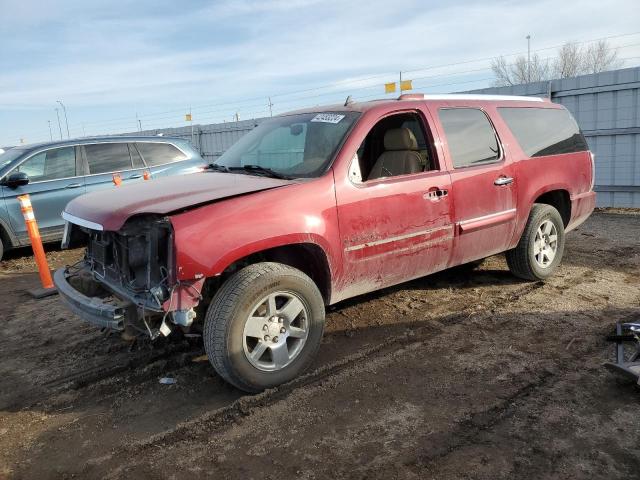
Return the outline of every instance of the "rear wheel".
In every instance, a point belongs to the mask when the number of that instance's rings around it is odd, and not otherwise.
[[[247,392],[257,392],[290,381],[307,369],[315,356],[323,334],[325,313],[323,298],[313,281],[301,271],[279,263],[264,262],[248,266],[236,273],[227,280],[216,294],[207,311],[204,330],[205,349],[214,368],[226,381]]]
[[[506,252],[506,258],[510,271],[518,277],[529,280],[545,280],[554,273],[561,261],[564,250],[565,235],[563,221],[558,211],[553,206],[542,204],[534,204],[522,236],[516,248]]]
[[[0,237],[0,261],[2,260],[4,252],[4,246],[1,234]]]

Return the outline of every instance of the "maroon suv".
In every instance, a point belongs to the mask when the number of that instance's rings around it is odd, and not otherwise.
[[[89,242],[84,261],[55,273],[55,281],[62,298],[77,315],[98,326],[131,332],[144,332],[154,338],[178,328],[201,331],[210,361],[221,376],[243,390],[254,392],[289,381],[309,366],[321,342],[326,305],[505,251],[510,271],[527,280],[544,280],[557,269],[563,254],[565,233],[586,220],[594,208],[593,158],[577,125],[565,107],[537,98],[455,95],[432,96],[404,95],[397,100],[385,100],[308,109],[274,117],[251,131],[201,174],[158,180],[86,195],[69,203],[62,217],[68,220],[64,243]]]

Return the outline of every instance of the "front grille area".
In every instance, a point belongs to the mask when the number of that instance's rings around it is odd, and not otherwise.
[[[86,258],[95,277],[107,286],[117,291],[125,290],[131,297],[156,305],[165,297],[173,278],[172,264],[173,250],[173,242],[171,224],[163,218],[140,217],[129,221],[119,232],[110,232],[90,231]]]

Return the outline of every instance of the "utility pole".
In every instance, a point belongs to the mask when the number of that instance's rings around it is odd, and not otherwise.
[[[530,46],[530,40],[531,36],[527,35],[526,37],[527,41],[527,68],[528,76],[527,80],[529,84],[531,81],[531,67]]]
[[[50,135],[50,140],[53,141],[53,137],[52,133],[51,122],[52,121],[48,120],[48,124]]]
[[[66,108],[62,102],[63,101],[57,100],[57,104],[58,102],[61,106],[63,110],[65,118],[67,134],[67,137],[70,138],[68,120],[67,115]]]
[[[142,131],[141,121],[138,117],[137,111],[136,113],[136,122],[139,133],[140,132]]]
[[[59,110],[58,108],[55,108],[55,110],[57,118],[59,128],[60,136],[61,141],[63,138],[61,125],[60,121]]]
[[[191,140],[192,146],[194,143],[194,134],[193,121],[192,112],[192,108],[190,105],[189,114],[191,130]]]
[[[270,113],[270,117],[272,117],[272,110],[273,104],[271,100],[271,97],[268,97],[268,105]]]

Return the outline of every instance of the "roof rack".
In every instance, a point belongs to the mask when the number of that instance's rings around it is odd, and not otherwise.
[[[545,98],[535,97],[508,95],[475,94],[433,94],[411,93],[409,94],[403,94],[398,97],[398,100],[476,100],[481,101],[485,100],[514,101],[542,102],[547,100]]]

